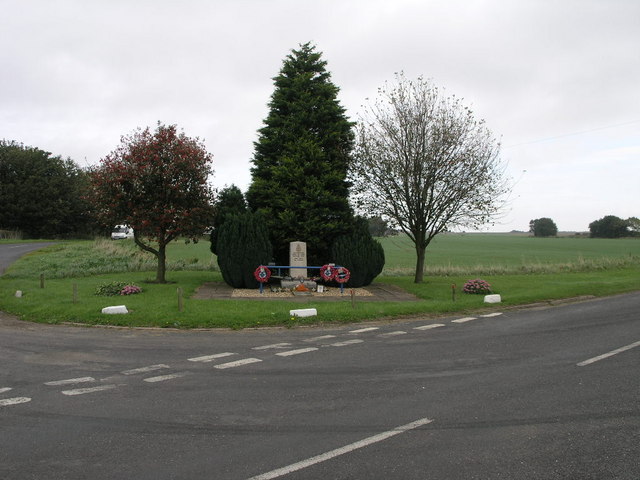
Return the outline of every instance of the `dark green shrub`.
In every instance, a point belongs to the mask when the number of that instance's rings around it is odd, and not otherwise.
[[[254,277],[254,271],[260,265],[266,265],[272,259],[272,248],[265,223],[262,217],[258,214],[248,212],[227,217],[224,222],[219,228],[217,243],[217,259],[224,281],[229,285],[235,288],[258,288],[258,283]]]
[[[338,237],[334,242],[331,249],[332,261],[338,265],[346,267],[350,272],[350,279],[345,286],[352,287],[360,287],[368,285],[380,274],[384,266],[385,260],[384,251],[380,243],[371,236],[367,220],[357,216],[351,233]]]
[[[240,189],[236,185],[232,185],[221,190],[214,205],[215,212],[212,224],[212,229],[210,237],[211,246],[210,247],[212,253],[217,255],[217,241],[220,227],[224,222],[226,217],[243,213],[247,211],[245,199]]]
[[[100,296],[113,296],[120,295],[121,291],[129,284],[125,282],[121,282],[113,281],[115,282],[105,283],[98,286],[93,294]]]

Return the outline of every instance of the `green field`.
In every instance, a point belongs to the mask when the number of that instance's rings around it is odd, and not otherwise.
[[[407,237],[399,236],[382,239],[387,259],[385,271],[375,282],[395,284],[417,296],[421,300],[410,302],[357,302],[354,306],[346,299],[330,302],[315,302],[311,297],[303,304],[285,300],[253,301],[231,299],[217,300],[197,300],[189,297],[205,282],[222,280],[206,240],[196,244],[174,242],[168,250],[169,266],[167,277],[171,283],[163,285],[147,283],[154,275],[154,256],[140,252],[131,241],[78,241],[61,243],[23,257],[0,278],[0,310],[18,315],[25,320],[53,323],[69,322],[90,324],[105,323],[128,326],[193,327],[225,327],[238,328],[305,323],[353,322],[384,318],[390,319],[408,315],[425,317],[450,313],[466,313],[489,308],[496,308],[582,296],[600,296],[640,290],[640,239],[536,238],[521,235],[499,234],[448,234],[437,237],[427,251],[427,272],[424,283],[417,285],[412,282],[415,253]],[[482,296],[461,294],[459,290],[465,281],[480,276],[491,284],[494,292],[502,294],[503,304],[490,306],[484,305]],[[113,281],[133,282],[143,287],[143,294],[124,297],[102,297],[94,295],[97,286]],[[291,320],[288,313],[291,308],[316,307],[319,313],[317,317]],[[128,315],[101,315],[102,306],[125,304],[132,312]],[[183,311],[178,310],[177,287],[184,291]],[[458,293],[453,301],[451,284],[458,285]],[[40,274],[45,278],[45,288],[40,288]],[[17,290],[25,292],[22,298],[14,297]],[[74,302],[73,289],[78,293]]]
[[[640,256],[640,239],[635,238],[613,239],[595,239],[584,237],[539,238],[518,234],[460,234],[450,233],[435,237],[427,249],[426,258],[426,273],[437,274],[458,272],[467,273],[541,273],[579,269],[581,265],[585,268],[590,264],[613,264],[624,263]],[[386,255],[385,275],[397,273],[409,275],[414,271],[416,255],[413,244],[405,234],[381,239]]]

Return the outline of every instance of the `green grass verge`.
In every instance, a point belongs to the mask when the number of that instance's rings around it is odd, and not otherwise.
[[[315,323],[342,323],[410,315],[424,315],[460,312],[465,313],[487,308],[482,296],[458,293],[454,302],[451,293],[451,283],[462,285],[466,277],[435,277],[418,286],[407,277],[381,277],[376,282],[395,284],[418,296],[421,300],[412,302],[374,302],[356,301],[354,308],[350,301],[314,302],[312,297],[304,303],[275,300],[262,301],[226,299],[222,300],[199,300],[190,298],[198,287],[208,281],[221,281],[220,273],[198,271],[172,272],[171,278],[175,283],[159,285],[145,282],[153,276],[146,272],[100,275],[79,279],[70,278],[45,280],[45,288],[40,288],[39,279],[1,279],[0,310],[18,315],[25,320],[50,323],[66,322],[128,326],[144,326],[190,328],[212,328],[221,327],[238,328]],[[504,299],[500,307],[585,295],[601,296],[630,291],[640,290],[640,267],[599,272],[544,275],[505,275],[485,278]],[[122,281],[135,283],[143,288],[142,294],[118,297],[102,297],[93,295],[98,285],[113,281]],[[288,311],[297,308],[317,308],[319,316],[291,320]],[[102,307],[125,304],[131,313],[127,315],[102,315]],[[177,286],[184,291],[183,312],[178,311]],[[75,282],[77,290],[77,303],[73,303],[73,286]],[[17,290],[25,292],[22,298],[14,297]]]
[[[212,271],[212,257],[208,250],[208,241],[186,246],[183,242],[172,244],[169,253],[169,262],[173,267],[168,275],[169,284],[160,285],[146,282],[153,278],[153,258],[138,252],[130,242],[84,242],[58,244],[26,256],[13,265],[0,280],[0,310],[18,315],[24,320],[52,323],[70,322],[88,324],[190,328],[242,328],[266,326],[357,322],[371,319],[465,313],[496,307],[484,304],[482,296],[461,294],[460,290],[465,281],[474,277],[478,264],[483,271],[503,266],[508,271],[509,265],[520,253],[505,254],[499,263],[492,265],[461,261],[439,275],[428,275],[424,284],[415,285],[409,276],[386,275],[378,278],[375,282],[395,284],[421,299],[413,302],[366,302],[357,300],[353,308],[350,301],[316,302],[311,297],[304,303],[281,300],[199,300],[190,298],[199,286],[208,281],[221,281],[220,273]],[[589,260],[556,246],[568,239],[540,239],[539,261],[547,265],[555,265],[555,273],[538,274],[508,273],[482,276],[504,300],[497,308],[586,295],[601,296],[640,290],[640,262],[637,255],[640,242],[619,244],[624,248],[608,251],[609,243],[602,243]],[[478,236],[466,236],[466,243],[457,243],[457,249],[442,244],[443,254],[434,247],[433,257],[449,258],[448,262],[458,261],[465,249],[480,250],[504,247],[506,239],[501,237],[480,247],[474,246]],[[115,281],[133,282],[145,289],[141,294],[122,297],[100,297],[93,294],[99,285]],[[318,316],[291,320],[288,310],[309,307],[318,308]],[[104,306],[125,304],[131,313],[127,315],[104,315],[100,313]],[[408,257],[387,244],[386,249],[391,268]],[[184,291],[183,312],[178,311],[177,287]],[[456,301],[452,300],[451,284],[459,286]],[[45,275],[45,288],[40,288],[39,275]],[[552,253],[544,257],[545,248],[550,252],[564,251],[563,256]],[[25,293],[21,299],[14,296],[17,289]],[[77,303],[73,301],[74,283],[77,289]],[[480,243],[490,236],[480,236]],[[625,244],[632,250],[626,253]],[[575,239],[580,242],[592,240]]]

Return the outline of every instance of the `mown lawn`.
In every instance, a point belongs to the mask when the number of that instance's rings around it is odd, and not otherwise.
[[[170,271],[167,277],[171,283],[162,285],[147,282],[154,277],[153,258],[137,251],[131,243],[103,241],[68,242],[49,247],[22,258],[0,278],[0,310],[18,315],[25,320],[53,323],[70,322],[78,323],[189,328],[240,328],[308,323],[343,323],[411,315],[428,316],[449,313],[463,313],[586,295],[600,296],[640,290],[640,241],[636,239],[607,240],[585,239],[539,239],[510,235],[450,235],[439,238],[429,249],[428,259],[437,274],[428,272],[424,284],[414,285],[411,275],[398,275],[414,257],[403,236],[383,240],[387,260],[386,273],[375,282],[394,284],[417,296],[421,300],[410,302],[374,302],[356,301],[314,302],[313,297],[302,303],[284,300],[252,301],[238,299],[200,300],[190,298],[198,287],[206,282],[222,280],[206,242],[187,245],[182,242],[172,244],[169,253]],[[482,296],[461,294],[460,290],[465,281],[477,277],[478,271],[492,285],[494,292],[502,295],[503,303],[497,306],[484,304]],[[143,287],[143,293],[124,297],[102,297],[94,295],[97,286],[113,281],[131,282]],[[291,320],[289,309],[316,307],[319,316]],[[131,313],[127,315],[104,315],[100,313],[103,306],[125,304]],[[178,310],[178,287],[184,291],[183,311]],[[458,286],[455,302],[452,297],[452,284]],[[45,288],[40,288],[40,273],[45,277]],[[21,299],[14,296],[17,289],[25,293]],[[77,296],[74,304],[74,283]]]

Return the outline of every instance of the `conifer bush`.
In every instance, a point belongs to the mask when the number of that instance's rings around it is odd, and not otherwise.
[[[229,285],[235,288],[258,288],[258,283],[254,276],[255,269],[261,265],[266,265],[272,260],[272,247],[269,239],[266,225],[261,215],[247,212],[227,217],[219,229],[217,242],[218,262],[224,281]]]
[[[357,217],[352,231],[348,234],[338,237],[334,242],[331,249],[332,261],[338,265],[346,267],[350,272],[350,278],[346,285],[348,287],[360,287],[368,285],[381,273],[385,262],[384,250],[380,243],[369,234],[368,222],[363,218]]]

